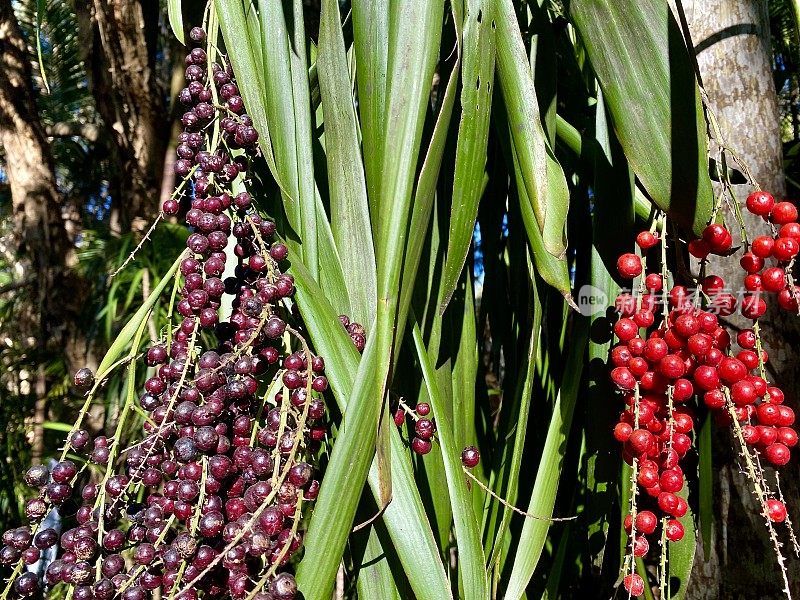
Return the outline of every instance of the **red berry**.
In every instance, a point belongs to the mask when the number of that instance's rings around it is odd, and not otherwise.
[[[657,235],[649,231],[642,231],[637,235],[636,242],[639,247],[643,250],[646,250],[655,246],[659,241],[659,239]]]
[[[687,348],[692,354],[698,358],[703,358],[712,347],[712,339],[706,334],[702,333],[698,333],[691,336],[687,341]]]
[[[628,443],[630,446],[636,453],[641,454],[647,452],[654,442],[654,437],[650,432],[644,429],[635,429],[629,438]]]
[[[660,509],[664,512],[673,515],[678,506],[678,497],[674,493],[668,492],[663,492],[659,494],[657,501]]]
[[[796,256],[800,250],[800,243],[796,238],[790,237],[779,237],[775,242],[772,252],[773,257],[780,261],[787,262]]]
[[[740,258],[740,267],[748,273],[755,273],[761,270],[764,265],[764,259],[757,256],[752,252],[747,252]],[[776,249],[773,246],[773,255]]]
[[[770,426],[777,425],[779,420],[779,411],[782,406],[768,403],[762,403],[757,409],[758,422],[764,425]]]
[[[751,193],[746,200],[746,208],[753,214],[765,217],[769,216],[775,204],[775,201],[772,195],[767,192],[759,190]]]
[[[633,596],[641,596],[644,592],[644,582],[638,574],[632,573],[624,577],[623,582],[624,589]]]
[[[742,406],[754,403],[758,397],[756,388],[751,381],[745,379],[738,381],[731,386],[731,399],[735,405]]]
[[[700,239],[696,239],[689,242],[688,246],[688,250],[691,255],[699,259],[703,259],[707,257],[711,250],[708,244],[704,240]]]
[[[419,403],[416,407],[416,411],[419,416],[427,416],[430,412],[430,405],[427,403]]]
[[[800,288],[796,288],[793,290],[787,287],[780,291],[778,295],[778,303],[781,308],[788,311],[797,311],[800,304]]]
[[[754,320],[759,318],[765,314],[767,306],[765,300],[758,295],[747,294],[742,298],[741,309],[742,315],[750,319]]]
[[[753,292],[760,292],[763,288],[762,279],[760,274],[756,273],[752,273],[747,275],[744,279],[744,286],[746,290]]]
[[[759,442],[760,436],[759,430],[755,427],[751,425],[744,425],[742,428],[742,434],[744,439],[746,443],[753,445]]]
[[[396,426],[400,427],[404,424],[405,420],[405,412],[402,408],[398,408],[394,414],[394,421]]]
[[[692,430],[694,425],[692,417],[689,413],[673,411],[673,418],[675,430],[680,433],[687,433]]]
[[[628,368],[624,367],[617,367],[611,371],[611,379],[621,390],[633,390],[636,385],[636,380]]]
[[[659,476],[657,468],[646,466],[641,466],[637,477],[637,481],[643,488],[651,488],[659,484]]]
[[[621,344],[614,347],[611,352],[611,363],[615,366],[619,367],[622,366],[626,366],[632,357],[630,350],[627,345]],[[417,411],[419,414],[419,404],[417,407]]]
[[[676,379],[673,384],[673,401],[680,403],[688,400],[694,395],[694,386],[690,380],[683,378]]]
[[[681,490],[683,486],[683,476],[678,471],[671,469],[667,469],[661,473],[659,482],[662,490],[665,492],[677,492]]]
[[[645,285],[646,289],[655,292],[661,291],[663,287],[663,281],[662,276],[656,273],[649,273],[645,278]]]
[[[787,464],[791,457],[789,448],[780,442],[774,442],[766,448],[765,453],[767,460],[774,465],[779,466]]]
[[[751,329],[742,329],[737,335],[737,342],[740,347],[747,349],[751,349],[755,348],[756,344],[756,337],[754,331]]]
[[[621,422],[615,426],[613,432],[614,438],[621,443],[628,441],[633,430],[631,425],[627,423]]]
[[[770,215],[770,219],[773,223],[781,225],[798,220],[798,210],[791,202],[783,201],[774,205]]]
[[[785,286],[786,282],[784,269],[777,267],[771,267],[764,270],[761,274],[762,285],[765,290],[771,292],[780,292]]]
[[[617,268],[620,276],[626,279],[633,279],[642,273],[642,265],[640,257],[632,253],[627,253],[622,255],[621,255],[617,261]]]
[[[773,404],[782,404],[784,401],[784,394],[782,390],[778,387],[770,386],[767,391],[769,396],[767,401]]]
[[[782,225],[779,231],[779,236],[782,237],[800,238],[800,223],[794,222],[790,222]]]
[[[621,342],[626,342],[632,339],[638,335],[638,327],[635,321],[629,318],[621,318],[614,326],[614,332]]]
[[[778,419],[777,424],[781,426],[786,427],[793,425],[795,419],[795,415],[793,410],[789,406],[783,405],[778,405],[779,407]]]
[[[771,255],[774,244],[774,239],[770,236],[759,236],[753,240],[750,250],[756,256],[762,258],[767,258]]]
[[[773,523],[781,523],[787,518],[787,512],[785,504],[779,500],[775,499],[768,499],[766,502],[766,509],[768,517]]]
[[[753,385],[755,389],[757,396],[762,399],[767,392],[767,384],[765,380],[759,376],[754,376],[754,375],[747,378]]]
[[[681,433],[676,433],[673,437],[673,449],[682,457],[688,452],[691,447],[692,442],[688,435]]]
[[[637,513],[635,521],[636,525],[636,530],[647,535],[652,534],[655,530],[658,524],[658,520],[653,512],[646,510]]]
[[[720,379],[727,384],[731,384],[742,379],[747,376],[747,368],[742,362],[737,359],[729,357],[725,357],[719,364],[718,371]]]
[[[644,536],[637,536],[633,543],[633,552],[634,556],[639,557],[643,557],[648,553],[649,549],[649,544],[647,540]]]
[[[778,433],[776,428],[770,426],[758,425],[757,427],[759,435],[759,444],[765,447],[769,447],[776,442]]]
[[[783,444],[789,448],[796,446],[798,442],[798,435],[796,431],[790,427],[779,427],[778,432],[777,441]]]
[[[669,348],[667,344],[663,339],[657,338],[651,338],[647,340],[644,350],[643,355],[649,362],[654,363],[659,361],[665,357],[669,352]]]
[[[717,348],[712,347],[706,354],[702,360],[702,364],[710,366],[715,367],[719,365],[724,356],[721,351]]]
[[[736,354],[736,358],[739,360],[750,370],[757,368],[759,363],[758,355],[755,351],[751,350],[743,350]]]
[[[462,464],[468,468],[474,468],[479,463],[480,459],[480,455],[478,450],[473,446],[467,446],[462,452],[461,456]]]
[[[643,352],[645,348],[645,342],[642,338],[637,336],[628,341],[627,346],[633,356],[640,356]]]
[[[681,497],[678,497],[678,505],[675,512],[674,516],[679,518],[684,516],[688,510],[688,504],[686,500]]]
[[[674,329],[682,337],[687,338],[699,332],[700,330],[700,324],[698,319],[694,316],[690,314],[686,314],[679,316],[675,322]]]
[[[666,536],[669,541],[676,542],[680,541],[684,536],[684,528],[682,524],[676,519],[671,519],[667,521],[665,530],[666,532]]]
[[[702,280],[701,286],[706,294],[714,296],[725,288],[725,283],[724,279],[716,275],[708,275]]]
[[[720,381],[718,371],[714,367],[706,365],[700,365],[695,369],[694,376],[694,381],[698,388],[705,391],[714,390],[719,387]]]
[[[644,358],[638,357],[632,357],[628,364],[628,368],[631,372],[637,379],[640,378],[648,371],[649,367],[648,362]]]
[[[634,316],[634,320],[637,326],[643,328],[647,328],[653,325],[655,319],[652,311],[648,310],[639,310]]]
[[[659,372],[664,376],[670,379],[676,379],[684,375],[686,370],[683,360],[676,354],[667,354],[659,363]]]
[[[730,249],[732,241],[730,234],[726,228],[720,224],[711,224],[706,227],[702,234],[702,238],[706,243],[712,252],[721,253]]]
[[[423,455],[429,453],[432,447],[432,443],[428,440],[423,439],[417,437],[413,438],[411,446],[413,451],[418,454]]]

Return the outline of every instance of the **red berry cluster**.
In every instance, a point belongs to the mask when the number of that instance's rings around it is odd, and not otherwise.
[[[146,381],[137,408],[144,417],[140,441],[125,449],[119,436],[130,410],[126,407],[114,438],[93,437],[76,423],[60,461],[51,469],[37,465],[28,471],[25,481],[39,493],[25,505],[30,524],[4,533],[0,564],[16,567],[8,585],[22,598],[40,593],[44,587],[35,573],[22,571],[39,559],[43,549],[57,548],[59,556],[45,568],[44,586],[64,586],[59,595],[77,600],[143,600],[156,597],[186,600],[227,597],[260,600],[292,600],[298,590],[292,574],[282,570],[301,545],[300,522],[306,505],[317,497],[320,488],[312,463],[326,434],[324,393],[328,386],[322,358],[312,354],[303,336],[289,324],[297,315],[291,303],[295,281],[278,266],[289,254],[286,245],[272,240],[276,225],[254,213],[248,192],[232,193],[233,181],[247,171],[247,154],[256,152],[257,135],[247,119],[230,68],[208,60],[205,50],[196,46],[187,57],[187,87],[181,93],[181,101],[193,107],[184,114],[176,170],[191,193],[165,201],[164,213],[176,214],[184,204],[186,222],[193,230],[187,241],[189,253],[180,263],[181,284],[176,309],[182,320],[147,351],[143,362],[155,372]],[[99,385],[89,369],[80,369],[73,382],[88,394],[87,407]],[[53,507],[67,526],[62,534],[40,524]],[[221,279],[229,259],[225,251],[231,235],[235,266],[232,277]],[[219,312],[224,294],[232,297],[232,315],[220,323]],[[245,149],[234,160],[219,147],[221,138],[228,148]],[[358,325],[350,334],[363,349],[364,332]],[[66,457],[68,449],[86,461],[82,469]],[[195,27],[189,36],[197,43],[205,41],[204,31]],[[201,331],[217,345],[202,351]],[[88,463],[100,464],[99,477],[89,477]],[[223,107],[211,102],[219,96],[226,101]],[[215,136],[215,123],[223,133]]]
[[[630,537],[630,553],[637,558],[649,553],[649,538],[660,526],[667,541],[677,542],[684,537],[684,526],[680,521],[689,507],[681,494],[684,489],[684,474],[679,463],[691,448],[697,406],[692,404],[697,396],[714,414],[718,423],[737,427],[747,447],[776,467],[786,464],[799,437],[793,428],[795,413],[783,403],[783,391],[767,382],[764,365],[768,358],[760,343],[756,320],[766,312],[766,304],[760,293],[765,290],[794,295],[787,281],[787,272],[799,246],[793,232],[800,233],[795,206],[785,202],[775,204],[771,196],[760,191],[748,197],[747,208],[783,227],[771,242],[770,252],[747,250],[739,262],[745,272],[745,291],[741,300],[725,289],[725,282],[714,274],[700,278],[698,293],[692,294],[686,286],[674,285],[665,293],[667,275],[665,265],[659,265],[660,272],[645,272],[644,260],[632,252],[618,257],[618,272],[626,280],[641,276],[640,297],[625,292],[616,299],[619,317],[613,328],[619,343],[611,350],[611,380],[622,393],[627,406],[612,434],[622,444],[623,459],[634,467],[635,487],[644,491],[646,510],[637,510],[635,501],[623,524]],[[690,254],[705,259],[709,254],[730,255],[733,237],[724,226],[713,224],[704,229],[702,238],[689,243]],[[717,317],[731,315],[738,310],[755,325],[738,333],[735,346],[729,332]],[[765,514],[773,523],[786,520],[786,507],[780,499],[764,496]],[[650,231],[640,233],[636,241],[646,259],[648,249],[666,242]],[[637,573],[629,573],[622,582],[631,595],[642,595],[645,583]],[[776,258],[778,265],[761,271],[767,256]]]

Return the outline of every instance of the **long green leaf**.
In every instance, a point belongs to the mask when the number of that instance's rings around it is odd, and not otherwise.
[[[359,598],[378,598],[388,600],[401,600],[400,593],[389,563],[389,558],[380,541],[376,525],[371,525],[368,531],[366,544],[357,565],[355,574],[358,593]]]
[[[683,538],[678,542],[672,542],[668,544],[668,561],[670,599],[681,600],[685,597],[694,561],[697,544],[693,517],[691,509],[688,509],[686,515],[680,520],[684,526],[685,533]],[[686,499],[689,491],[685,487],[679,495]]]
[[[578,317],[574,323],[575,330],[570,335],[569,355],[565,366],[561,387],[554,407],[527,512],[543,517],[539,519],[527,518],[523,526],[504,598],[508,600],[520,600],[537,565],[546,540],[560,479],[567,439],[569,433],[583,370],[588,329],[588,320]]]
[[[476,324],[476,314],[474,300],[472,277],[467,273],[464,278],[464,296],[462,314],[460,319],[458,345],[452,371],[453,405],[453,412],[455,416],[454,431],[454,439],[458,447],[477,444],[477,437],[475,429],[476,405],[476,387],[479,365]]]
[[[712,424],[712,418],[709,414],[705,419],[700,429],[698,445],[699,453],[699,465],[698,469],[699,491],[698,505],[700,528],[702,538],[704,559],[708,561],[712,548],[713,512],[714,512],[713,485],[712,440],[711,430]]]
[[[495,33],[492,0],[467,0],[463,29],[463,62],[461,100],[461,118],[456,150],[454,180],[446,263],[443,270],[443,296],[440,312],[444,312],[457,285],[470,247],[483,188],[482,184],[487,156],[487,149],[493,92],[495,59]]]
[[[570,12],[604,93],[618,137],[634,171],[655,203],[684,228],[699,235],[711,217],[714,198],[708,171],[706,128],[693,68],[688,51],[668,3],[657,0],[641,0],[634,3],[623,0],[575,0],[570,3]]]
[[[283,4],[280,0],[259,0],[259,15],[261,27],[261,45],[266,97],[262,100],[265,104],[275,157],[275,161],[283,187],[284,207],[289,223],[302,242],[302,258],[315,279],[319,277],[316,200],[314,195],[313,156],[311,142],[311,109],[301,6],[299,11],[294,1],[287,9],[294,29],[288,30]]]
[[[371,366],[376,362],[377,338],[372,336],[368,341],[353,384],[352,394],[340,426],[325,475],[325,484],[321,487],[307,535],[306,554],[297,571],[298,584],[307,600],[328,600],[332,595],[336,575],[368,472],[373,459],[377,429],[377,413],[380,405],[371,394],[374,388],[374,372]],[[313,313],[307,317],[313,319]]]
[[[461,448],[457,447],[453,435],[453,423],[447,418],[443,399],[437,383],[435,373],[423,341],[419,326],[415,322],[413,332],[413,339],[431,401],[434,416],[436,420],[439,443],[443,459],[454,519],[459,561],[460,584],[465,598],[477,600],[489,597],[489,592],[479,529],[472,507],[471,495],[467,487],[460,460]]]
[[[266,111],[267,95],[264,80],[264,70],[260,35],[253,34],[253,29],[258,30],[258,22],[252,13],[253,9],[249,1],[244,5],[242,0],[214,0],[214,6],[218,16],[229,59],[237,76],[237,85],[260,138],[260,146],[271,173],[280,187],[285,190],[281,175],[276,164]]]
[[[494,18],[497,28],[497,68],[507,112],[511,135],[517,152],[519,173],[524,184],[526,194],[542,236],[543,246],[547,251],[557,257],[562,257],[566,251],[566,220],[569,204],[569,192],[563,171],[554,154],[545,135],[540,117],[539,108],[534,82],[512,0],[494,0],[495,14]],[[525,200],[520,194],[520,202]]]
[[[581,156],[583,144],[583,138],[582,134],[562,117],[556,114],[556,135],[567,147],[577,155]],[[636,217],[646,221],[650,217],[652,210],[652,204],[637,185],[635,188],[634,209]]]
[[[538,354],[543,315],[542,305],[536,279],[531,272],[532,304],[532,323],[527,358],[519,375],[520,385],[518,384],[513,404],[508,421],[510,425],[509,434],[499,455],[496,468],[498,474],[494,489],[495,493],[512,504],[516,502],[523,454],[525,446],[535,373],[535,359]],[[502,506],[493,500],[492,505],[485,521],[486,547],[492,549],[488,565],[490,568],[500,561],[500,553],[504,548],[503,542],[510,527],[512,512],[508,506]],[[493,525],[503,515],[498,526]],[[528,267],[533,271],[532,264]]]
[[[511,138],[510,145],[510,150],[516,183],[516,191],[519,201],[523,222],[531,248],[532,257],[538,273],[544,281],[559,291],[569,303],[572,303],[572,297],[571,284],[566,260],[555,256],[547,250],[543,236],[536,222],[534,213],[528,197],[528,189],[525,184],[523,171],[520,167],[519,156],[515,141]]]
[[[352,3],[354,46],[357,67],[356,71],[361,128],[368,194],[373,222],[377,219],[382,175],[387,84],[389,24],[389,0],[356,0]]]
[[[446,146],[448,132],[455,103],[461,64],[460,53],[451,72],[442,100],[426,155],[417,182],[412,209],[410,231],[415,233],[408,241],[405,254],[398,323],[398,330],[405,331],[405,325],[426,238],[424,232],[428,232],[436,191],[436,187]],[[460,41],[460,20],[456,11],[457,2],[452,2],[453,17],[456,22],[456,36]],[[403,338],[398,338],[395,345],[397,349]]]
[[[437,545],[417,489],[409,457],[398,432],[393,428],[390,439],[393,460],[392,477],[393,498],[381,517],[386,527],[417,599],[438,600],[451,597],[448,584]],[[291,268],[298,290],[297,299],[316,350],[326,358],[326,372],[335,398],[344,414],[355,412],[351,404],[355,399],[354,390],[359,362],[367,360],[358,354],[322,290],[299,261],[295,261]],[[331,543],[339,543],[339,538],[346,539],[352,525],[352,517],[346,519],[342,516],[345,498],[339,492],[343,489],[330,484],[334,477],[329,467],[322,490],[329,488],[335,497],[326,507],[318,502],[311,521],[312,527],[320,514],[331,517],[329,531],[323,528],[306,537],[304,558],[297,571],[298,583],[302,590],[315,590],[317,586],[330,589],[338,567],[340,556],[332,556]],[[369,473],[369,483],[375,498],[380,503],[380,480],[377,464],[373,460]],[[355,454],[368,455],[360,447]],[[414,534],[408,534],[412,525]],[[353,502],[358,502],[358,493]]]
[[[168,14],[168,19],[173,33],[180,43],[185,45],[185,39],[183,23],[182,8],[182,0],[167,0]]]
[[[322,5],[317,66],[325,127],[325,141],[330,193],[332,231],[341,262],[350,300],[351,318],[362,323],[371,323],[375,316],[377,298],[375,258],[366,185],[359,144],[358,128],[337,0],[323,0]]]
[[[592,240],[590,266],[590,286],[579,297],[581,312],[590,315],[592,333],[589,340],[589,378],[585,437],[587,450],[586,481],[587,504],[584,514],[587,524],[587,557],[601,573],[605,557],[606,540],[619,470],[618,448],[609,433],[618,419],[619,408],[607,400],[613,395],[606,368],[612,340],[611,326],[605,310],[621,289],[616,280],[616,259],[621,253],[633,250],[632,238],[634,218],[634,177],[613,132],[608,125],[603,93],[598,96],[594,125],[596,142],[587,148],[593,165],[594,210],[592,216]]]

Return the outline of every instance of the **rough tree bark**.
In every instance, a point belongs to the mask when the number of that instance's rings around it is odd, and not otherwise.
[[[37,113],[29,57],[10,0],[0,0],[0,143],[4,148],[6,168],[11,191],[14,220],[14,232],[22,267],[28,271],[21,278],[31,277],[31,285],[25,314],[21,314],[16,325],[28,331],[30,338],[42,348],[65,348],[68,359],[85,355],[86,338],[77,328],[69,326],[77,320],[83,303],[76,275],[71,268],[75,262],[74,249],[67,235],[61,213],[60,197],[56,184],[54,166],[49,144]]]
[[[30,364],[44,364],[50,354],[63,354],[69,368],[83,363],[89,351],[88,342],[81,328],[76,326],[85,299],[82,294],[87,290],[72,268],[75,262],[74,249],[65,228],[50,147],[36,109],[29,57],[10,0],[0,0],[0,140],[5,156],[5,165],[11,192],[13,216],[13,234],[21,280],[26,282],[13,326],[17,339],[13,340],[28,357]],[[33,426],[32,461],[37,464],[41,459],[43,438],[41,430],[46,411],[46,383],[43,367],[36,370],[35,390],[37,397]]]
[[[144,232],[157,212],[165,148],[168,140],[164,133],[169,130],[169,113],[164,91],[158,85],[155,70],[159,17],[159,3],[146,0],[74,0],[73,6],[78,19],[82,45],[82,52],[92,92],[109,139],[113,140],[114,161],[119,167],[117,179],[111,182],[114,200],[112,229],[118,233],[127,231]]]
[[[689,0],[683,2],[705,89],[722,131],[723,140],[746,162],[760,186],[780,199],[785,192],[777,96],[774,89],[767,0]],[[699,540],[689,595],[692,599],[741,598],[783,598],[783,584],[760,510],[739,467],[731,435],[718,427],[715,435],[714,528],[710,560],[704,560],[702,546]],[[800,318],[782,313],[774,304],[762,320],[762,329],[770,357],[769,376],[782,387],[796,411],[800,380],[795,363],[800,340]],[[799,502],[797,468],[791,464],[781,470],[783,490],[797,523]],[[722,261],[714,268],[735,292],[742,288],[741,270],[731,261]],[[789,559],[789,578],[795,594],[800,590],[800,566],[797,559]],[[767,227],[759,217],[745,216],[752,236],[767,233]],[[740,184],[734,189],[741,202],[753,188]],[[787,538],[783,540],[786,555],[792,552]],[[732,216],[726,220],[733,230],[738,230]],[[748,326],[740,320],[733,325]]]

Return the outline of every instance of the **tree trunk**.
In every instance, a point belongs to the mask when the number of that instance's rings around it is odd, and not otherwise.
[[[155,69],[159,3],[131,0],[76,0],[73,4],[78,19],[84,60],[98,111],[103,119],[108,138],[113,141],[114,163],[119,166],[118,176],[112,183],[113,210],[118,216],[117,234],[126,231],[144,232],[157,213],[165,151],[169,124],[167,106],[163,91],[157,83]]]
[[[43,361],[41,353],[51,350],[65,353],[69,367],[88,352],[86,339],[76,324],[85,299],[81,292],[86,286],[80,285],[72,268],[75,262],[74,249],[65,229],[50,148],[38,115],[32,86],[30,60],[10,0],[0,0],[0,141],[5,153],[5,162],[11,191],[14,226],[13,232],[19,260],[20,280],[30,279],[29,294],[25,295],[22,307],[14,324],[19,330],[21,343],[28,346],[28,352],[41,354],[31,362]]]
[[[767,0],[690,0],[683,3],[697,55],[701,76],[713,111],[719,123],[724,142],[742,158],[761,187],[781,199],[785,191],[778,105],[773,80]],[[700,540],[688,597],[694,599],[739,598],[783,598],[783,582],[759,507],[737,463],[737,453],[732,436],[722,428],[716,428],[714,443],[714,514],[715,518],[710,556],[706,562]],[[799,317],[783,313],[773,304],[760,324],[770,357],[768,368],[770,378],[783,388],[791,405],[800,391],[797,369],[793,364],[800,339]],[[782,487],[795,523],[800,519],[796,469],[790,465],[782,469]],[[713,272],[720,274],[734,293],[743,289],[741,271],[734,261],[726,260],[713,264]],[[769,230],[760,218],[745,214],[750,239]],[[789,560],[789,580],[797,593],[800,584],[800,566],[797,560]],[[741,204],[753,187],[737,184],[735,192]],[[726,215],[726,222],[733,231],[739,230],[732,215]],[[745,327],[750,323],[739,319],[733,325]],[[783,552],[792,552],[787,539]],[[712,143],[711,152],[715,158],[717,150]]]

